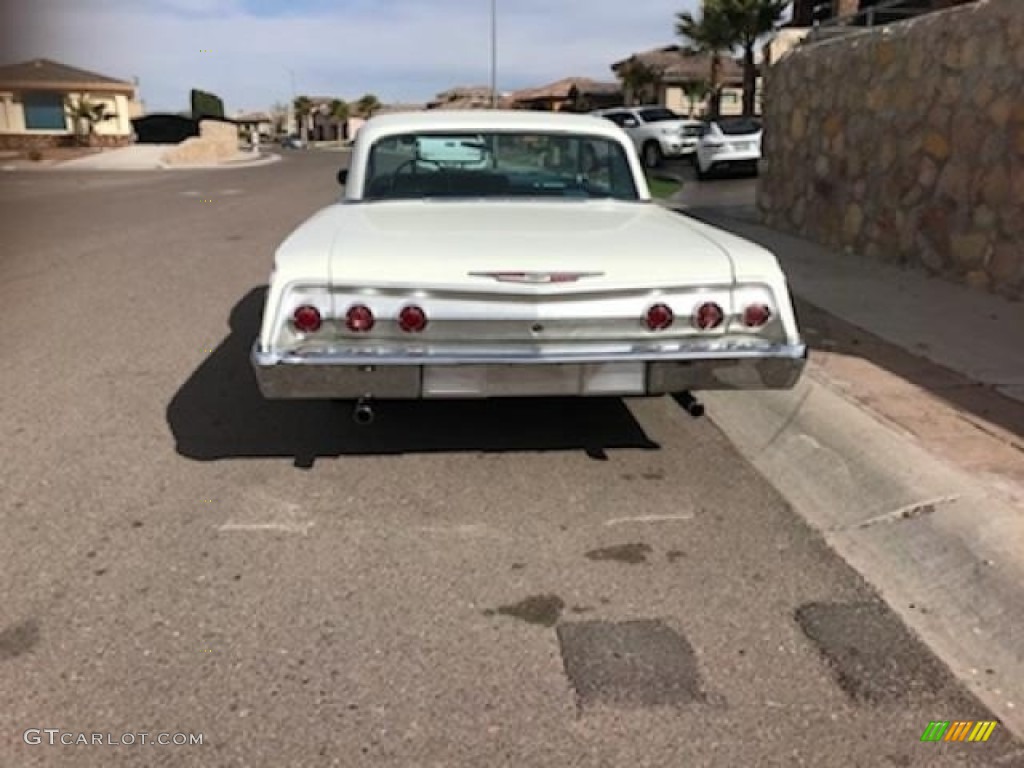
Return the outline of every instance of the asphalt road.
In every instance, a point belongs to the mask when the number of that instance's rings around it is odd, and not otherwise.
[[[357,428],[340,404],[267,403],[257,394],[246,356],[257,327],[274,245],[311,212],[336,198],[337,154],[301,152],[261,168],[190,172],[29,172],[0,174],[0,301],[4,320],[0,468],[0,766],[11,766],[812,766],[1024,766],[1018,745],[998,726],[987,744],[920,743],[930,720],[988,720],[990,716],[752,468],[709,419],[693,420],[672,400],[403,405],[384,408],[374,428]],[[53,745],[23,743],[29,728],[102,735],[202,733],[202,746]]]

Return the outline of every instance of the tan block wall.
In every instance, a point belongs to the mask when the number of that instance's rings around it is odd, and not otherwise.
[[[161,161],[169,165],[182,165],[215,163],[234,158],[239,154],[239,141],[236,125],[209,120],[202,120],[200,124],[200,136],[187,139],[163,154]]]
[[[864,256],[922,266],[935,273],[1015,297],[1024,297],[1024,77],[1024,2],[1020,0],[984,0],[882,29],[794,49],[766,74],[765,129],[759,203],[766,222],[834,247],[845,247]]]

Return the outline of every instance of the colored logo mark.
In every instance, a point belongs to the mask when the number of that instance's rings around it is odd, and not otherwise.
[[[921,736],[921,742],[956,741],[983,742],[988,740],[997,725],[997,721],[931,721]]]

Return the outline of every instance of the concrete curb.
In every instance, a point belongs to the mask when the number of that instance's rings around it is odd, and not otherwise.
[[[823,371],[812,365],[796,389],[786,392],[746,393],[715,392],[702,395],[714,422],[746,458],[825,539],[835,551],[877,589],[890,606],[1015,734],[1024,735],[1024,592],[1024,501],[932,456],[914,437],[896,431],[829,386]]]
[[[247,159],[243,160],[227,161],[219,164],[169,165],[161,162],[158,169],[161,170],[180,171],[195,170],[228,170],[240,168],[250,168],[268,165],[281,161],[283,157],[274,153],[268,153],[255,160],[251,160]]]
[[[0,166],[0,170],[9,171],[23,171],[39,172],[54,171],[110,173],[158,171],[229,170],[239,168],[250,168],[268,165],[278,162],[282,159],[280,155],[272,153],[267,153],[254,160],[249,159],[230,161],[217,164],[169,165],[161,161],[154,165],[128,165],[121,167],[95,168],[84,166],[69,165],[61,163],[39,167],[28,166],[21,168],[6,166]]]

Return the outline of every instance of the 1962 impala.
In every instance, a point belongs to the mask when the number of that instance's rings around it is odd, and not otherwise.
[[[785,279],[775,257],[766,249],[653,203],[631,139],[614,124],[594,117],[522,112],[435,112],[374,117],[359,132],[348,171],[339,172],[345,197],[305,221],[277,249],[260,333],[251,357],[261,391],[266,398],[353,399],[356,419],[366,424],[373,419],[371,399],[463,398],[539,396],[640,396],[683,393],[699,412],[691,391],[727,389],[787,389],[795,385],[807,360]]]

